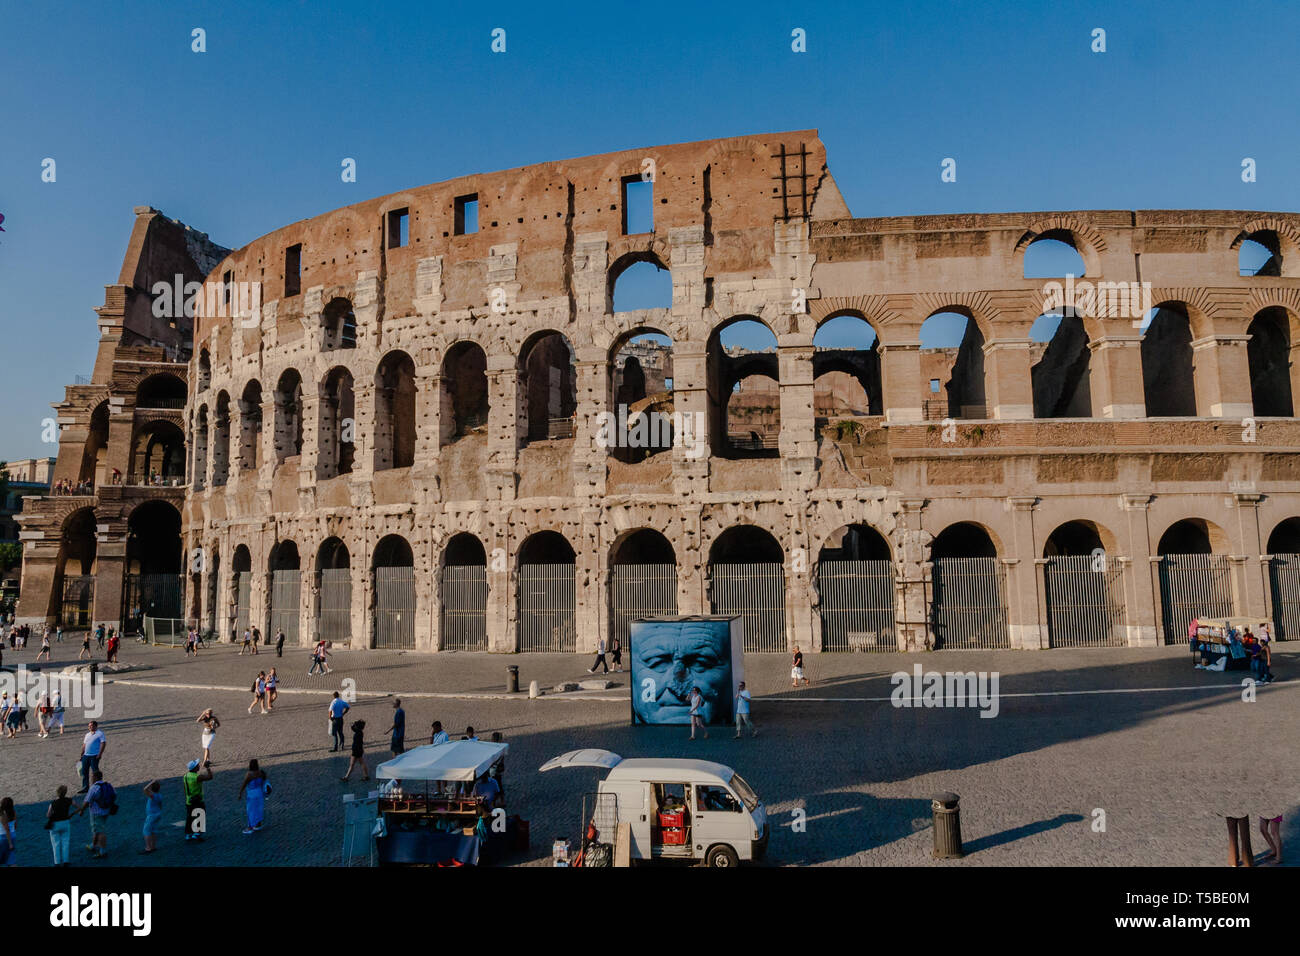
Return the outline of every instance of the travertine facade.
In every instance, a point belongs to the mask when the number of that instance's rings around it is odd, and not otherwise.
[[[1102,556],[1113,643],[1153,644],[1185,610],[1186,587],[1161,599],[1166,554],[1210,553],[1213,597],[1239,613],[1284,618],[1271,551],[1300,552],[1300,425],[1293,419],[1300,331],[1300,216],[1226,211],[1107,211],[853,219],[834,184],[816,132],[804,131],[637,150],[475,176],[371,200],[284,227],[233,252],[210,271],[209,283],[261,283],[262,309],[248,318],[209,315],[197,322],[187,407],[190,489],[184,500],[184,550],[194,556],[185,611],[224,637],[245,622],[369,646],[462,647],[466,615],[491,650],[592,648],[623,617],[656,608],[616,566],[673,565],[676,612],[765,612],[780,632],[764,649],[862,647],[864,640],[904,648],[962,643],[965,624],[989,625],[983,610],[958,607],[957,564],[936,575],[937,559],[982,558],[1002,582],[986,592],[997,643],[1036,648],[1067,642],[1068,602],[1044,583],[1059,555]],[[614,411],[629,340],[651,331],[671,338],[671,396],[642,403],[699,427],[707,454],[682,441],[656,455],[621,457],[600,444],[602,413]],[[1147,283],[1157,316],[1147,330],[1126,298],[1079,296],[1050,344],[1030,341],[1029,329],[1045,310],[1045,280],[1022,278],[1026,249],[1047,238],[1075,247],[1091,283]],[[779,450],[728,441],[727,400],[741,378],[764,374],[778,381]],[[825,621],[854,616],[856,585],[832,598],[820,579],[828,560],[888,560],[890,598],[832,642]],[[645,260],[672,271],[671,308],[613,313],[613,286],[626,267]],[[816,348],[814,337],[825,322],[846,314],[870,323],[878,342],[860,353]],[[858,378],[870,404],[835,416],[814,403],[815,379],[835,371]],[[653,168],[653,232],[625,235],[625,186]],[[758,320],[776,336],[774,352],[728,353],[719,332],[740,319]],[[919,327],[937,312],[967,317],[961,348],[922,351]],[[1238,275],[1238,247],[1250,238],[1276,253],[1261,275]],[[718,565],[741,562],[742,601],[722,594]],[[482,567],[483,594],[446,568]],[[778,560],[777,585],[751,565]],[[873,528],[854,543],[841,539],[847,525]],[[478,230],[465,233],[476,201]]]

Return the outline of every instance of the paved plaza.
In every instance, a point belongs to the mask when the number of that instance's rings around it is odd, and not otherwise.
[[[409,747],[426,741],[434,718],[456,734],[471,723],[482,737],[498,730],[510,745],[506,778],[509,811],[531,820],[532,849],[514,862],[544,865],[555,836],[578,837],[582,795],[595,789],[597,770],[536,772],[545,759],[571,749],[596,746],[627,756],[696,756],[729,764],[746,777],[772,811],[774,828],[766,865],[931,865],[930,794],[947,789],[960,793],[966,858],[937,865],[1224,865],[1227,856],[1221,814],[1284,813],[1283,836],[1289,865],[1300,861],[1300,645],[1278,644],[1273,664],[1279,681],[1258,688],[1255,702],[1242,702],[1242,672],[1195,671],[1186,648],[957,652],[899,655],[821,655],[807,658],[811,687],[791,690],[785,655],[750,655],[745,662],[759,737],[736,741],[728,728],[713,728],[710,739],[690,743],[686,729],[631,727],[626,673],[610,675],[611,690],[527,697],[530,679],[545,688],[586,677],[590,659],[568,655],[429,654],[367,651],[337,651],[331,676],[307,677],[307,651],[241,657],[232,645],[218,645],[190,660],[178,649],[126,644],[120,657],[134,669],[105,679],[103,723],[109,742],[104,768],[123,806],[110,823],[110,857],[102,864],[89,860],[87,818],[74,821],[74,863],[99,866],[334,865],[340,861],[343,793],[363,794],[375,784],[339,782],[347,758],[328,751],[325,705],[344,678],[354,680],[358,697],[348,720],[366,718],[371,770],[386,757],[394,693],[405,701]],[[43,815],[58,783],[79,787],[74,770],[86,721],[70,708],[66,735],[39,740],[33,712],[30,731],[0,742],[0,789],[16,801],[19,865],[51,863]],[[986,720],[977,709],[892,707],[890,674],[917,664],[934,671],[997,671],[1000,675],[999,715]],[[180,774],[200,751],[197,713],[211,705],[223,721],[213,749],[215,779],[206,785],[209,834],[202,846],[183,842]],[[246,837],[238,786],[252,757],[259,758],[274,784],[264,831]],[[144,784],[161,777],[165,825],[157,854],[139,856]],[[246,714],[255,673],[274,664],[279,667],[283,693],[273,715]],[[55,646],[53,668],[74,664],[80,641]],[[518,665],[524,694],[505,694],[506,665]],[[5,669],[33,662],[37,650],[5,651]],[[1094,810],[1105,811],[1105,832],[1093,832]]]

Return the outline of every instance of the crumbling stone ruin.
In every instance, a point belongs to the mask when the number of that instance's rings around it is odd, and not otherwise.
[[[144,271],[110,288],[96,384],[68,388],[58,474],[96,474],[96,495],[83,502],[48,500],[27,514],[23,617],[67,616],[67,580],[95,572],[93,619],[115,620],[146,584],[154,614],[192,619],[224,639],[252,624],[301,644],[322,637],[358,647],[586,651],[642,614],[743,613],[749,650],[891,650],[928,647],[1144,645],[1185,639],[1190,616],[1235,613],[1274,619],[1283,636],[1299,632],[1300,428],[1295,419],[1300,303],[1300,215],[1227,211],[1097,211],[854,219],[837,189],[815,130],[634,150],[468,177],[373,199],[286,226],[229,253],[205,243]],[[147,283],[176,272],[208,280],[190,344],[187,325],[137,334],[115,288],[140,312]],[[671,274],[671,298],[663,307],[614,312],[615,287],[630,269],[649,265]],[[1067,246],[1080,262],[1068,277],[1025,278],[1038,244]],[[180,474],[175,443],[183,427],[185,489],[152,486],[145,473]],[[156,509],[137,531],[159,536],[138,560],[129,545],[133,514]],[[1242,275],[1238,254],[1247,245],[1269,250],[1268,266]],[[138,214],[136,235],[181,229],[151,211]],[[952,325],[949,345],[921,348],[926,322]],[[261,289],[257,308],[235,308],[244,284]],[[155,581],[168,574],[179,582],[174,600]]]

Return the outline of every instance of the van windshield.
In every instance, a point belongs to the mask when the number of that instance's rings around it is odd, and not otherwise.
[[[733,773],[733,775],[729,782],[732,789],[738,794],[748,810],[752,812],[758,806],[759,800],[757,795],[744,779],[737,773]]]

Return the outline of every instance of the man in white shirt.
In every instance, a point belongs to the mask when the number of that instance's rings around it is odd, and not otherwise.
[[[691,729],[690,740],[696,740],[695,732],[697,725],[703,732],[704,739],[710,737],[706,729],[701,711],[704,701],[698,685],[692,689],[689,699],[690,711],[690,725]]]
[[[85,793],[89,790],[90,775],[100,769],[100,763],[105,752],[107,743],[104,733],[98,729],[98,722],[93,720],[88,723],[88,731],[84,737],[80,761],[81,769],[82,787],[79,793]]]
[[[449,735],[443,729],[440,721],[434,721],[432,725],[432,734],[430,743],[434,745],[449,742]]]
[[[756,730],[750,718],[751,703],[752,699],[744,681],[741,680],[736,698],[735,707],[736,739],[740,739],[742,732],[742,727],[747,726],[751,733],[751,737],[756,736]]]

